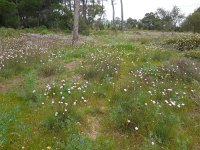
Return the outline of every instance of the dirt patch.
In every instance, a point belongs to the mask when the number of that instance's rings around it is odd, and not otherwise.
[[[15,79],[1,83],[0,84],[0,92],[4,92],[20,84],[21,80],[21,78],[20,77],[16,77]]]
[[[80,60],[76,60],[71,62],[70,62],[64,65],[66,66],[64,66],[66,69],[73,70],[82,65],[82,61]]]
[[[96,139],[99,133],[100,124],[98,119],[96,117],[90,116],[89,116],[87,120],[88,125],[89,123],[89,127],[90,127],[88,132],[87,133],[87,134],[89,137],[90,138],[93,140],[97,140]]]

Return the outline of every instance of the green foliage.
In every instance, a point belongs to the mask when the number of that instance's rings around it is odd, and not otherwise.
[[[197,51],[189,51],[184,53],[184,56],[192,59],[196,59],[200,61],[200,51],[196,50]]]
[[[79,32],[80,34],[88,36],[90,34],[89,27],[82,18],[81,20],[80,18],[79,25]]]
[[[179,8],[176,6],[174,6],[171,11],[168,11],[162,8],[158,8],[156,12],[154,13],[155,12],[146,13],[144,18],[141,21],[143,29],[152,30],[158,30],[173,31],[175,30],[178,24],[184,17],[185,16],[181,13],[180,8]]]
[[[1,0],[0,3],[0,27],[5,26],[3,27],[7,27],[18,28],[20,24],[20,19],[18,15],[18,12],[16,4],[13,2],[11,2],[7,0]]]
[[[195,33],[197,32],[200,33],[200,8],[199,8],[186,18],[182,24],[182,30],[185,31],[191,31]]]
[[[138,23],[138,21],[136,19],[128,18],[126,22],[126,26],[128,29],[132,29],[137,27]]]
[[[12,2],[8,0],[1,0],[0,3],[0,27],[2,26],[16,28],[21,27],[25,28],[36,27],[44,25],[50,28],[68,29],[71,30],[72,18],[72,13],[68,8],[63,6],[62,4],[62,0],[53,1],[45,0],[21,0]]]
[[[160,21],[158,17],[157,17],[155,13],[151,12],[152,13],[146,13],[144,18],[142,19],[143,29],[151,30],[155,30],[160,28],[159,25],[160,25]]]
[[[20,35],[19,31],[15,30],[11,28],[6,28],[2,27],[1,29],[0,27],[0,36],[5,38],[6,37],[12,37],[19,36]]]

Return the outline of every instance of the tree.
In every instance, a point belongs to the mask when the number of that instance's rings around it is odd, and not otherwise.
[[[123,32],[123,28],[124,18],[123,5],[123,0],[120,0],[121,6],[121,29]]]
[[[187,31],[192,31],[194,33],[198,32],[199,34],[200,32],[200,6],[198,9],[193,12],[195,13],[193,13],[187,17],[184,21],[181,26],[182,30]]]
[[[74,9],[74,13],[73,26],[73,33],[72,44],[73,46],[77,45],[79,37],[79,12],[80,4],[80,0],[75,0],[75,2],[74,7],[75,5]]]
[[[176,6],[174,6],[171,11],[168,11],[162,8],[158,8],[156,12],[157,15],[161,21],[160,24],[161,22],[161,29],[164,30],[170,31],[174,31],[178,24],[179,23],[181,22],[184,17],[184,16],[181,12],[180,8],[179,8]]]
[[[181,12],[180,8],[179,8],[176,6],[174,6],[170,13],[171,18],[172,22],[172,28],[173,32],[175,28],[176,28],[177,24],[181,22],[184,17],[184,16]]]
[[[172,29],[173,24],[172,23],[172,19],[170,13],[170,11],[168,11],[162,8],[158,8],[156,12],[156,14],[160,20],[160,26],[161,30],[163,30],[170,31],[168,30]]]
[[[138,21],[136,19],[128,18],[126,22],[126,28],[131,29],[136,28],[138,24]]]
[[[111,2],[113,13],[113,21],[112,19],[113,23],[113,27],[115,31],[116,28],[115,21],[115,5],[114,7],[115,3],[114,5],[114,0],[111,0]]]
[[[152,30],[158,30],[160,27],[160,20],[157,15],[156,13],[150,12],[151,13],[146,13],[144,18],[141,20],[143,29]]]
[[[83,14],[82,12],[83,16],[83,18],[85,25],[87,21],[87,11],[86,13],[87,9],[87,0],[82,0],[82,4]]]
[[[108,1],[106,0],[101,0],[102,12],[103,12],[100,17],[100,19],[101,21],[104,14],[105,10],[104,12],[104,1]]]
[[[101,18],[102,14],[104,14],[104,8],[103,8],[101,3],[99,2],[101,1],[97,1],[97,2],[93,0],[94,1],[92,1],[88,4],[87,11],[88,19],[87,17],[88,21],[88,25],[90,25],[92,27],[94,24],[95,20],[97,20]]]
[[[0,27],[3,26],[7,27],[11,27],[15,28],[19,27],[20,23],[20,19],[18,13],[17,7],[15,3],[13,2],[12,2],[5,0],[0,0]]]
[[[190,23],[192,28],[193,33],[197,33],[196,32],[200,33],[200,12],[197,12],[193,13],[190,19]]]

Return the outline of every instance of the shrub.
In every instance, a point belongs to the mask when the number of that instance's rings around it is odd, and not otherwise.
[[[194,59],[200,60],[200,51],[190,51],[185,53],[184,52],[184,56],[189,58]]]
[[[164,44],[164,45],[169,46],[175,49],[180,51],[189,50],[195,49],[200,47],[200,36],[198,35],[194,35],[192,36],[183,36],[167,39]]]

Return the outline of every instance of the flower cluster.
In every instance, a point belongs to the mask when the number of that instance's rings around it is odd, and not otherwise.
[[[76,82],[68,83],[67,85],[66,80],[62,80],[61,79],[60,84],[58,84],[54,82],[50,84],[47,84],[45,89],[44,96],[46,97],[45,101],[42,102],[43,105],[47,104],[48,106],[49,104],[54,107],[55,112],[55,116],[61,115],[58,113],[61,112],[63,114],[67,113],[68,110],[70,110],[70,108],[75,106],[79,104],[85,104],[88,102],[87,95],[87,94],[89,83],[90,82],[86,81],[83,83]]]

